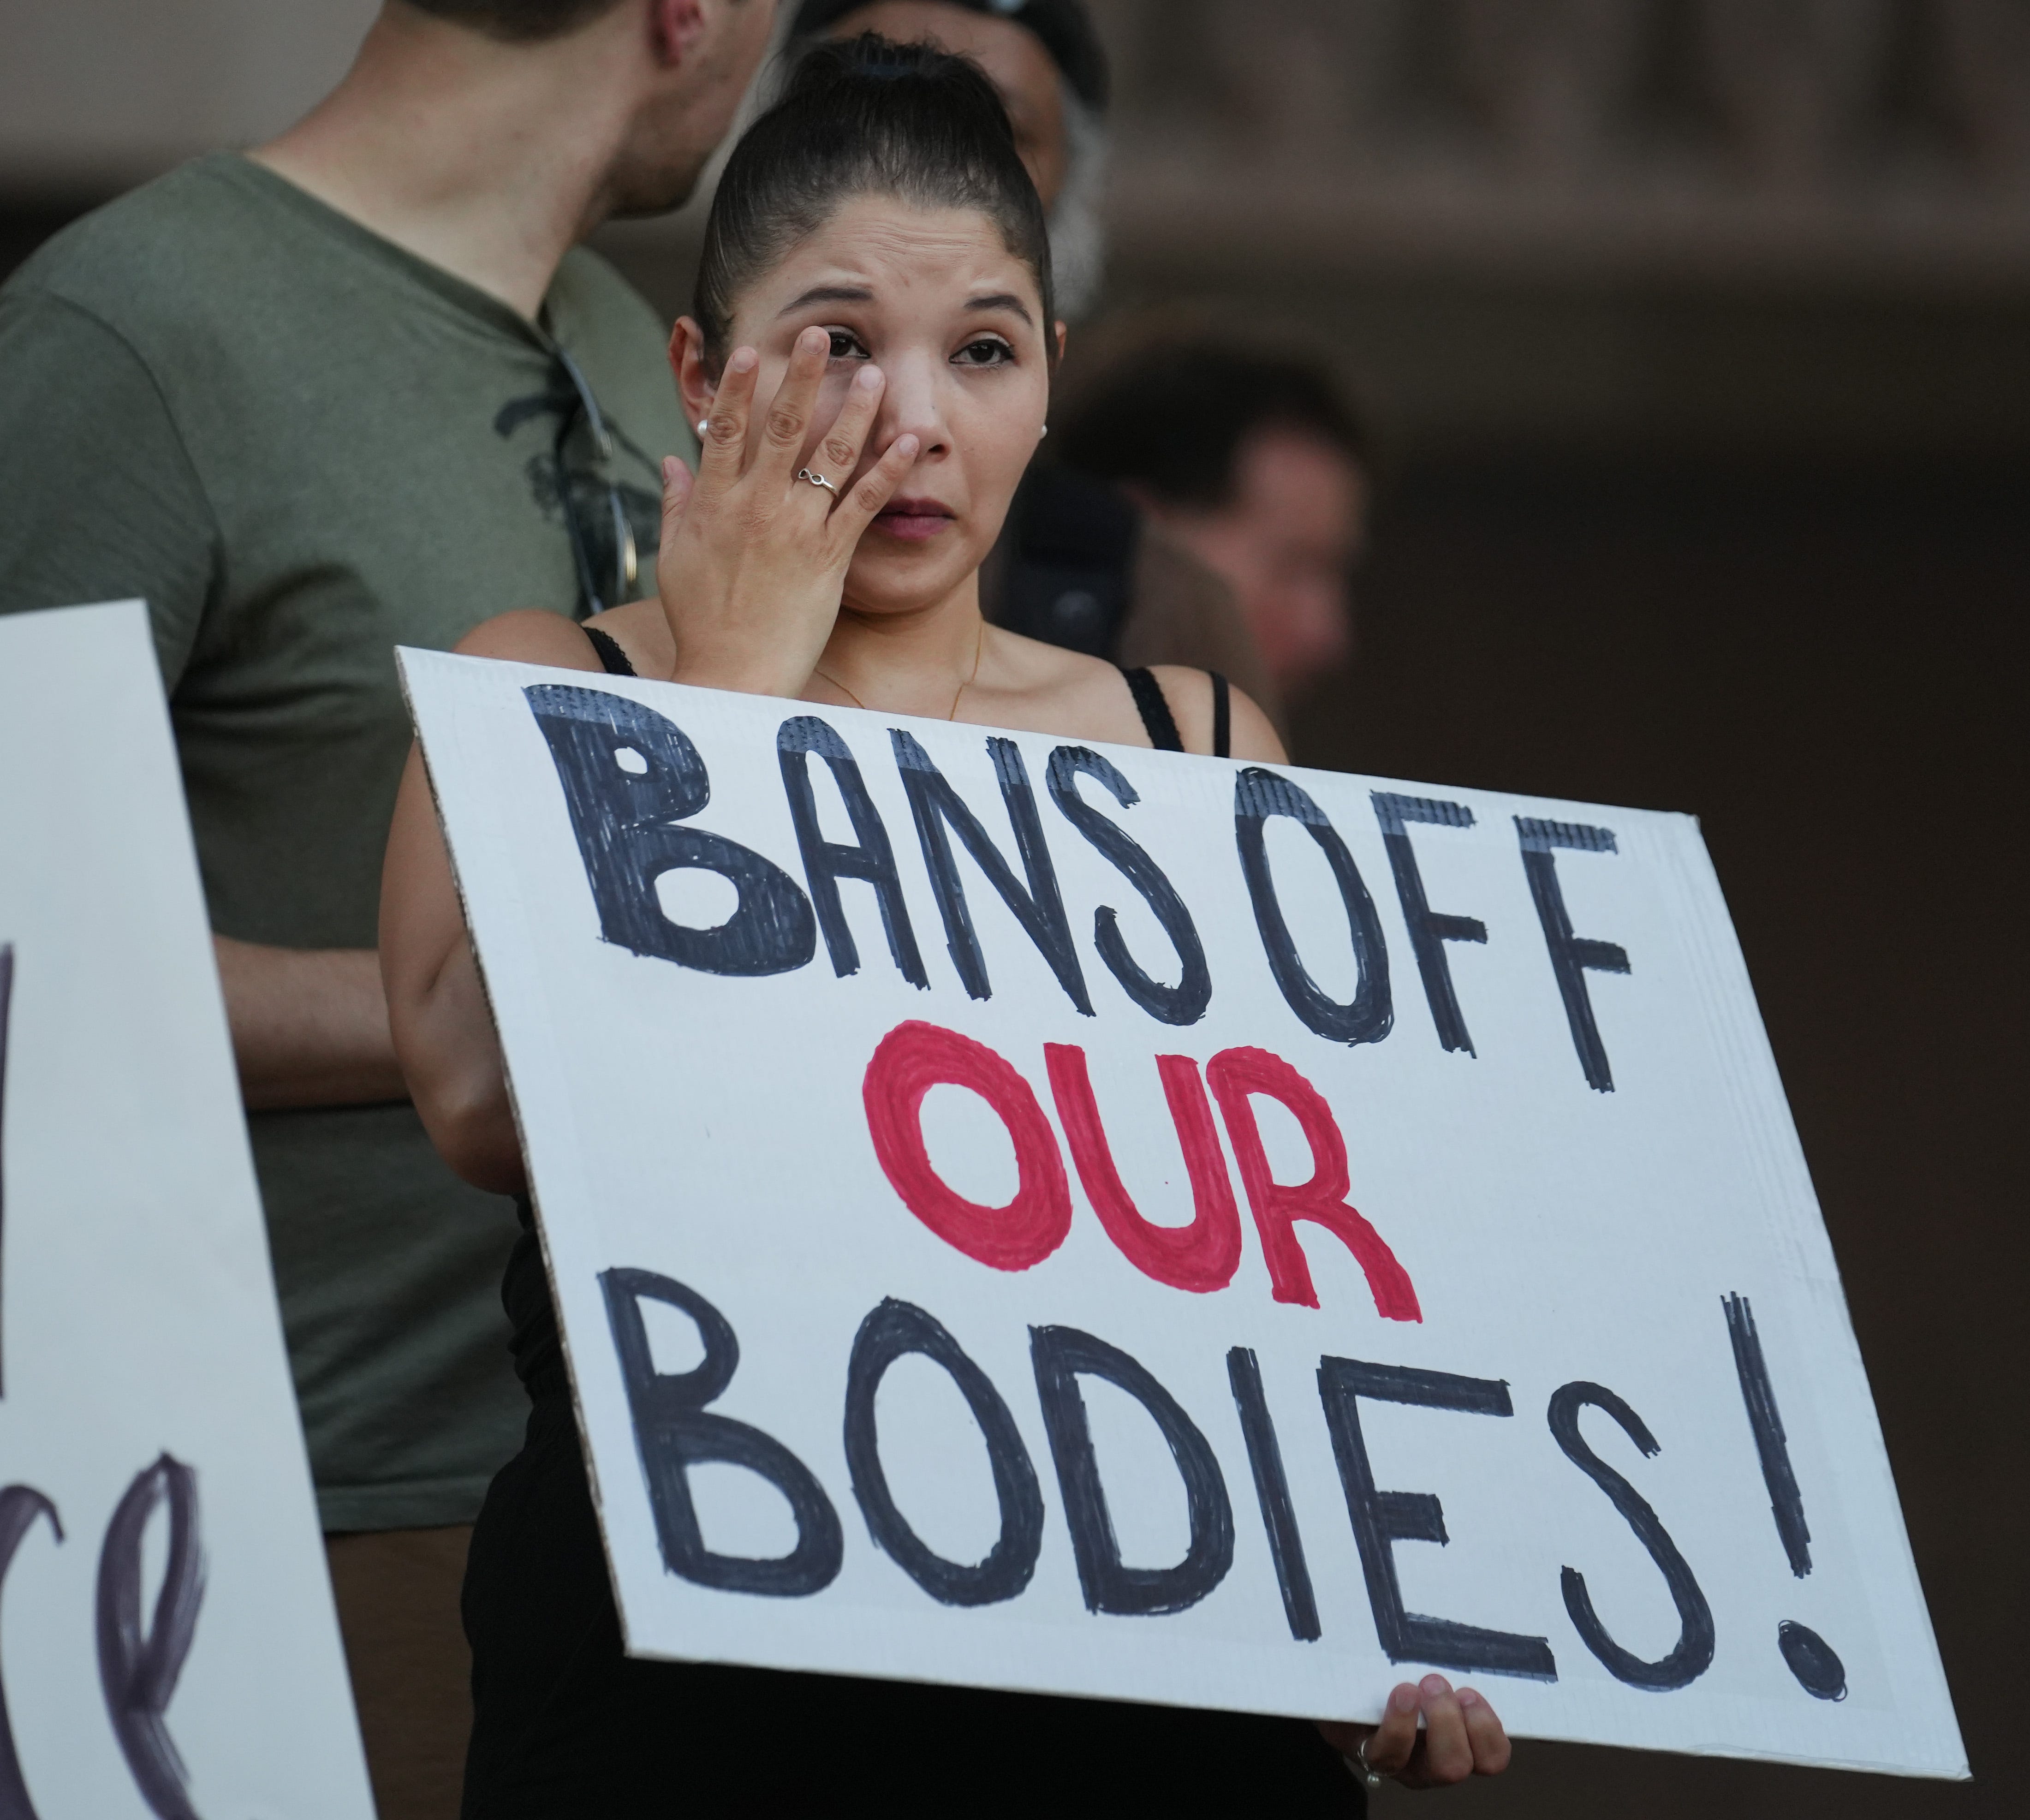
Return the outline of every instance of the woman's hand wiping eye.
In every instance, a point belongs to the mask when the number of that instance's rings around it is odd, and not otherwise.
[[[757,396],[759,356],[751,346],[737,348],[727,360],[701,436],[702,452],[696,480],[674,459],[665,463],[664,530],[657,563],[658,590],[675,653],[671,679],[760,694],[794,696],[805,686],[838,616],[844,578],[861,535],[915,463],[920,442],[914,434],[900,435],[864,473],[860,470],[887,383],[877,366],[862,364],[827,428],[819,415],[820,395],[837,331],[811,327],[800,333],[780,386],[767,402]]]

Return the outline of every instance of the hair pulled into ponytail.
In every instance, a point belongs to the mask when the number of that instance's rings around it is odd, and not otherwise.
[[[1046,214],[1017,151],[1005,107],[977,65],[926,44],[897,44],[870,32],[848,42],[820,43],[800,58],[778,101],[742,137],[727,164],[709,213],[693,307],[714,368],[727,357],[733,311],[744,290],[799,241],[820,229],[846,199],[864,195],[889,195],[918,207],[978,210],[993,221],[1009,252],[1029,266],[1037,281],[1047,326],[1054,314]]]

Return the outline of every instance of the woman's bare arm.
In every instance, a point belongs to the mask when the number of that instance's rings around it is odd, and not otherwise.
[[[384,869],[380,923],[381,967],[394,1048],[418,1113],[440,1153],[461,1178],[490,1193],[518,1193],[526,1184],[497,1035],[475,960],[420,753],[412,749],[398,795]],[[476,629],[456,648],[462,653],[571,668],[597,669],[597,664],[582,630],[552,614],[531,612],[507,614]]]

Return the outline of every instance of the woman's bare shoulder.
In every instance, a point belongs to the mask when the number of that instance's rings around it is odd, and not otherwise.
[[[993,634],[992,689],[984,693],[979,706],[1002,724],[1017,728],[1111,743],[1145,746],[1151,744],[1118,666],[1103,660],[998,628]]]
[[[1017,728],[1131,746],[1151,746],[1152,741],[1118,664],[997,629],[994,646],[996,687],[982,694],[980,716]],[[1205,755],[1213,750],[1214,714],[1211,679],[1205,671],[1176,664],[1152,667],[1187,752]],[[1288,761],[1281,742],[1265,713],[1238,689],[1229,690],[1230,755],[1236,758],[1280,763]]]
[[[474,627],[454,647],[457,653],[559,668],[594,671],[603,668],[582,627],[558,614],[541,609],[522,609],[501,614]]]

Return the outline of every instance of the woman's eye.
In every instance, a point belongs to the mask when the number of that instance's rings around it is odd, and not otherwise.
[[[835,359],[863,359],[868,357],[868,351],[857,337],[849,331],[840,329],[833,329],[827,331],[830,337],[830,357]]]
[[[1013,350],[1009,344],[998,337],[981,337],[965,345],[953,356],[955,363],[976,367],[991,367],[1005,363],[1013,359]]]

